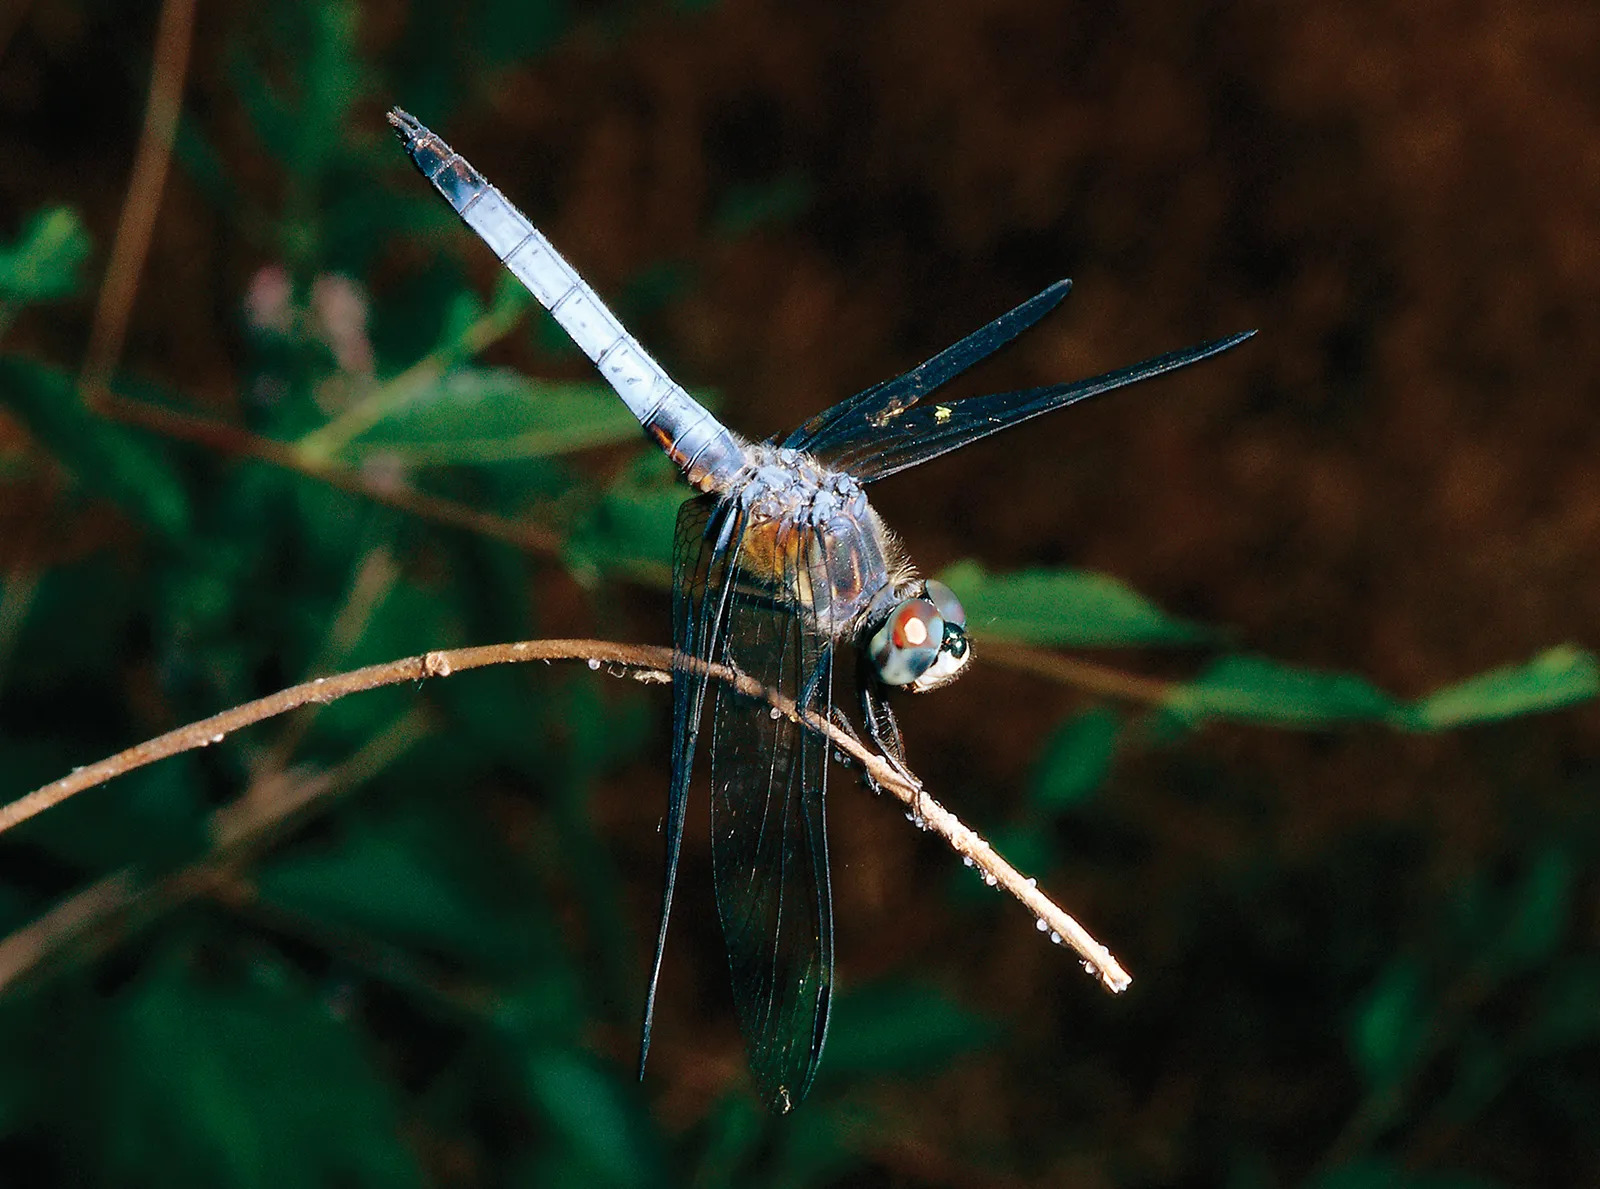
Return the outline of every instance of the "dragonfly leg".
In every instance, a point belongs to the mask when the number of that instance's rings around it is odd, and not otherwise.
[[[906,762],[904,741],[896,718],[887,701],[885,686],[875,675],[864,672],[859,675],[859,683],[863,717],[871,744],[900,775],[919,790],[913,808],[914,819],[920,824],[922,816],[920,806],[920,783],[911,772]],[[881,786],[869,776],[863,775],[875,792],[882,792]]]
[[[866,751],[873,745],[865,741],[847,715],[837,706],[829,698],[826,718],[834,726],[842,731]],[[797,705],[803,707],[813,706],[818,684],[825,666],[820,663],[796,700]],[[856,767],[855,759],[835,747],[832,754],[836,762],[847,769]],[[880,785],[863,769],[862,778],[875,793],[882,791]],[[831,659],[833,649],[830,644],[822,653],[823,658]]]
[[[830,707],[830,719],[833,725],[851,738],[854,742],[865,750],[871,746],[862,737],[844,711],[838,707]],[[857,761],[849,754],[835,747],[833,754],[834,760],[844,767],[851,768],[857,767]],[[874,792],[881,791],[868,773],[863,770],[862,775],[863,781],[872,787]]]

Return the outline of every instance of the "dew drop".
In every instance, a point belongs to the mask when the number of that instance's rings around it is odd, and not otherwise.
[[[963,864],[967,867],[971,868],[974,864],[973,858],[969,855],[963,855]]]
[[[1063,939],[1058,932],[1052,931],[1050,935],[1051,943],[1059,945]]]
[[[996,877],[992,874],[986,873],[984,877],[985,883],[989,886],[995,886],[997,882]]]
[[[769,717],[774,720],[779,720],[782,716],[782,711],[776,706],[769,707]]]
[[[211,743],[220,743],[224,738],[224,734],[219,733],[212,736],[210,740]]]
[[[601,661],[597,658],[589,658],[587,661],[588,668],[592,671],[598,671],[601,666]]]
[[[1032,889],[1037,887],[1037,879],[1034,877],[1030,877],[1025,881],[1028,888]]]
[[[1036,919],[1036,928],[1041,932],[1045,932],[1048,928],[1048,923],[1042,918]]]

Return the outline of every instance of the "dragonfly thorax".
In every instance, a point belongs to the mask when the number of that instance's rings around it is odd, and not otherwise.
[[[857,636],[862,621],[878,616],[905,580],[907,567],[894,540],[870,505],[860,484],[849,475],[828,469],[803,452],[764,445],[749,447],[750,460],[730,494],[744,510],[746,524],[741,542],[740,566],[746,573],[781,590],[781,597],[814,616],[831,639]]]

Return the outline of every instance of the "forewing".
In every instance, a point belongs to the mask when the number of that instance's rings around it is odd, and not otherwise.
[[[828,456],[828,464],[847,472],[863,483],[872,482],[962,447],[1011,426],[1099,394],[1127,386],[1199,362],[1237,346],[1256,332],[1250,331],[1169,353],[1114,372],[1073,383],[1040,387],[965,399],[961,401],[903,409],[877,427],[872,435],[863,435]]]
[[[818,414],[788,436],[782,445],[811,453],[827,461],[837,452],[875,437],[884,425],[928,394],[1003,347],[1040,320],[1063,300],[1072,287],[1069,279],[1060,281],[904,374],[878,384]]]
[[[703,662],[723,654],[744,516],[734,501],[719,503],[708,497],[688,500],[678,511],[673,568],[673,742],[668,806],[663,825],[666,859],[661,915],[645,1005],[639,1064],[641,1078],[649,1050],[655,1001],[680,855],[688,792],[708,679],[704,670],[689,663],[690,658]]]
[[[712,857],[719,912],[728,951],[735,1003],[759,1092],[770,1108],[782,1114],[799,1104],[812,1083],[828,1026],[833,967],[831,903],[824,811],[828,741],[768,704],[718,683],[712,764]],[[767,689],[825,718],[830,713],[833,671],[829,627],[793,604],[793,591],[826,590],[810,531],[796,530],[783,550],[779,575],[741,574],[728,616],[726,660]]]

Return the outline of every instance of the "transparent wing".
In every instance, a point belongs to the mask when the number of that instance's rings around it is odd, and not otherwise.
[[[702,497],[687,501],[679,510],[674,550],[673,603],[673,742],[668,807],[663,827],[666,856],[661,915],[644,1010],[639,1067],[642,1078],[650,1045],[655,1001],[679,863],[688,792],[708,678],[685,663],[687,658],[720,660],[725,651],[727,623],[742,536],[743,514],[736,504]]]
[[[804,450],[825,459],[855,442],[872,439],[884,424],[925,396],[1005,346],[1055,308],[1069,293],[1072,282],[1064,278],[901,376],[879,383],[815,416],[784,439],[783,446]]]
[[[860,482],[869,483],[957,449],[1016,424],[1088,398],[1197,363],[1235,347],[1256,333],[1249,331],[1157,357],[1138,364],[1083,381],[970,398],[944,405],[937,404],[897,410],[872,430],[836,447],[823,458],[829,465],[853,475]]]
[[[712,856],[718,907],[728,952],[735,1003],[758,1090],[770,1109],[783,1114],[800,1103],[812,1084],[827,1030],[833,975],[831,899],[824,813],[828,752],[826,740],[760,701],[718,684],[712,762]],[[737,669],[807,709],[827,717],[831,709],[833,667],[829,627],[793,604],[792,591],[826,590],[810,530],[793,531],[778,576],[741,575],[729,610],[726,657]]]

